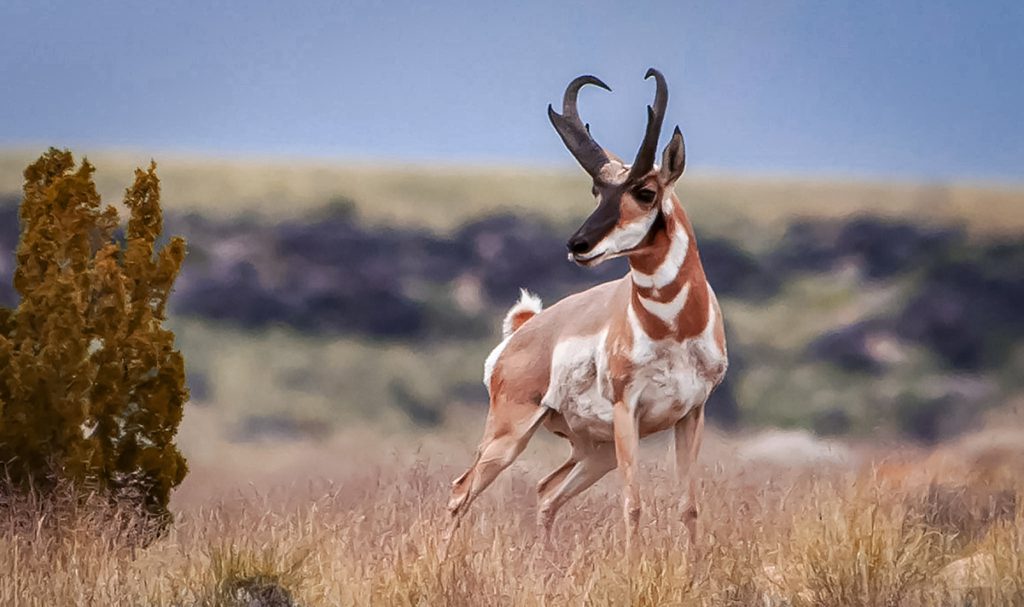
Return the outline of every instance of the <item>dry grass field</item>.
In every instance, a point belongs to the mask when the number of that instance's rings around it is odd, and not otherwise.
[[[625,553],[615,474],[563,510],[552,547],[537,542],[533,525],[533,482],[558,462],[565,445],[540,438],[476,505],[444,563],[436,557],[449,480],[468,462],[480,415],[470,414],[452,429],[431,435],[386,437],[358,431],[342,432],[330,441],[286,446],[232,444],[209,452],[189,443],[210,441],[201,412],[183,428],[185,449],[196,453],[193,472],[174,500],[177,521],[168,535],[143,550],[126,545],[105,509],[83,508],[60,512],[23,505],[0,520],[0,605],[400,605],[405,606],[652,605],[1024,605],[1024,444],[1019,415],[992,420],[989,428],[928,453],[817,441],[799,433],[732,436],[713,434],[702,457],[702,539],[692,553],[664,440],[646,445],[641,539],[634,555]]]

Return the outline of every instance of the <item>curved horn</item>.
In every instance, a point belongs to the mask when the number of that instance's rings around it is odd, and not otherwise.
[[[566,146],[587,173],[596,179],[602,167],[609,162],[608,156],[590,135],[588,125],[584,125],[578,116],[577,99],[579,91],[584,85],[591,84],[611,92],[609,87],[599,79],[591,75],[582,75],[570,82],[565,91],[563,98],[563,111],[561,115],[555,112],[550,104],[548,108],[549,119]]]
[[[638,179],[649,172],[653,168],[657,150],[658,141],[667,105],[668,97],[667,85],[664,77],[660,71],[650,67],[645,76],[645,80],[654,77],[656,82],[656,93],[653,107],[648,105],[648,119],[644,138],[629,173],[629,179]]]

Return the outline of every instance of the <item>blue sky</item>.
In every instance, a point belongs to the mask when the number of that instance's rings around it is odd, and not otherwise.
[[[786,2],[424,2],[139,2],[2,0],[0,16],[0,145],[53,145],[255,154],[332,156],[431,161],[569,166],[572,162],[545,118],[546,104],[558,101],[568,79],[589,71],[608,82],[616,92],[588,91],[581,97],[581,111],[602,144],[630,158],[638,145],[653,84],[641,80],[647,66],[661,67],[668,79],[671,93],[665,134],[678,122],[687,136],[689,170],[881,177],[899,179],[1024,181],[1024,2]]]

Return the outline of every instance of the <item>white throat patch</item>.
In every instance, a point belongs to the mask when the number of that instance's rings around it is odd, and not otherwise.
[[[659,318],[671,327],[675,328],[676,322],[680,313],[686,305],[691,284],[688,281],[680,290],[673,299],[667,302],[660,302],[639,296],[639,301],[644,307],[648,311]]]
[[[665,287],[674,281],[678,274],[680,269],[685,261],[689,247],[689,237],[679,222],[675,222],[668,251],[665,258],[652,274],[648,274],[635,270],[631,270],[633,281],[637,286],[658,289]]]

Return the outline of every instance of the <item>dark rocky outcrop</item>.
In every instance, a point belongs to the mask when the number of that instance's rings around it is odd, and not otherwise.
[[[864,372],[878,374],[885,370],[889,362],[879,346],[886,342],[892,343],[900,341],[892,322],[879,319],[859,322],[832,330],[815,339],[809,346],[807,354],[812,359],[829,362],[850,371]]]
[[[847,222],[799,221],[790,226],[781,245],[772,256],[775,267],[782,272],[799,271],[828,271],[843,263],[855,263],[869,279],[882,279],[927,265],[937,255],[963,242],[965,238],[964,230],[957,228],[934,228],[901,222],[893,222],[873,217],[856,217]]]
[[[781,285],[784,274],[765,264],[757,257],[743,250],[732,243],[723,239],[711,238],[699,238],[700,256],[709,280],[718,296],[752,299],[761,299],[775,294]]]
[[[913,386],[911,390],[895,399],[892,405],[896,425],[904,434],[924,443],[934,443],[948,439],[976,427],[984,411],[989,404],[996,389],[991,382],[976,376],[964,375],[951,375],[941,378],[932,378],[923,386]]]
[[[968,245],[961,230],[920,228],[907,224],[888,224],[876,219],[861,218],[844,225],[806,222],[794,225],[773,260],[780,271],[827,271],[842,263],[855,262],[867,278],[878,280],[890,279],[899,272],[920,280],[914,293],[896,314],[835,329],[814,341],[809,350],[810,356],[821,357],[849,370],[880,372],[884,364],[870,346],[882,339],[913,341],[933,351],[950,367],[965,370],[978,370],[1000,364],[1011,346],[1024,336],[1024,241],[1008,241]]]
[[[820,436],[840,436],[846,434],[850,429],[852,425],[852,421],[848,412],[842,408],[834,407],[818,413],[814,415],[811,421],[811,426],[814,432]]]
[[[899,316],[899,326],[903,335],[935,351],[952,367],[963,369],[977,369],[1000,363],[1010,346],[1024,336],[1024,242],[998,242],[931,265],[918,292],[906,305]]]
[[[392,338],[476,334],[482,329],[478,315],[499,312],[514,300],[520,287],[529,287],[549,301],[623,274],[626,264],[619,259],[588,270],[564,261],[564,234],[537,220],[507,215],[492,216],[467,224],[448,239],[421,230],[368,229],[349,212],[333,212],[305,222],[293,221],[275,226],[247,220],[223,222],[192,215],[169,218],[166,232],[186,235],[190,252],[171,305],[175,311],[256,328],[279,323],[309,332],[356,333]],[[814,341],[808,353],[852,370],[880,372],[882,364],[869,343],[884,333],[925,345],[954,368],[978,369],[998,360],[999,352],[1024,332],[1024,242],[967,247],[962,229],[940,229],[859,216],[848,222],[801,221],[792,225],[777,250],[757,257],[721,238],[701,238],[701,255],[709,277],[720,296],[751,299],[770,297],[794,272],[828,272],[841,264],[855,263],[869,279],[884,280],[901,273],[922,276],[920,288],[896,316],[839,328]],[[0,198],[0,304],[12,306],[17,300],[10,282],[18,231],[16,197]],[[477,310],[464,310],[453,299],[453,281],[457,280],[479,290]]]
[[[414,232],[409,238],[395,232],[371,233],[344,219],[330,219],[306,224],[288,223],[275,227],[248,224],[220,225],[195,217],[187,217],[177,227],[190,238],[190,255],[181,286],[172,301],[175,311],[255,327],[281,323],[304,331],[334,333],[361,333],[385,337],[417,337],[426,330],[426,312],[423,304],[405,293],[413,278],[447,280],[454,273],[429,237]]]
[[[170,231],[184,234],[190,241],[188,264],[172,303],[174,310],[253,327],[279,323],[307,331],[345,332],[399,338],[435,335],[439,328],[447,335],[460,324],[449,309],[440,315],[431,305],[443,305],[460,312],[451,301],[431,302],[429,293],[439,287],[449,295],[454,280],[467,277],[479,288],[483,306],[497,311],[511,304],[524,286],[551,300],[625,274],[625,260],[615,260],[587,270],[565,261],[564,236],[542,222],[505,215],[493,216],[467,224],[450,239],[415,230],[370,230],[343,214],[304,223],[289,222],[274,227],[251,223],[225,224],[190,215],[171,222]],[[718,292],[724,296],[763,297],[776,291],[780,280],[757,259],[724,240],[709,239],[702,246],[702,258]],[[461,324],[474,328],[471,309]]]
[[[493,332],[494,318],[516,299],[520,286],[530,288],[549,302],[625,273],[625,261],[617,260],[587,270],[565,261],[565,233],[537,219],[500,214],[468,223],[448,238],[415,229],[373,229],[364,225],[344,206],[316,218],[273,225],[252,220],[218,221],[194,215],[169,217],[166,233],[184,235],[190,251],[170,304],[174,312],[255,328],[279,324],[307,332],[363,335],[394,340],[477,337]],[[929,349],[950,368],[974,373],[997,367],[1024,335],[1024,241],[969,242],[960,228],[937,228],[860,216],[848,221],[802,221],[793,224],[775,250],[755,255],[728,239],[700,237],[700,253],[709,278],[720,297],[756,301],[774,296],[795,275],[827,272],[853,264],[867,281],[903,281],[913,294],[892,313],[832,329],[811,342],[805,357],[830,362],[848,371],[882,376],[895,363],[890,355],[909,343]],[[901,400],[896,414],[907,431],[924,440],[933,440],[975,413],[976,405],[944,397],[912,398]],[[13,306],[17,299],[11,283],[18,234],[17,197],[0,198],[0,305]],[[727,381],[717,389],[708,405],[708,417],[725,426],[737,423],[740,413],[733,387],[743,373],[739,341],[730,339],[732,362]],[[410,417],[425,425],[439,422],[441,413],[397,389],[396,398]],[[851,423],[841,412],[829,411],[813,422],[821,433],[842,432]],[[251,420],[243,433],[256,435],[282,431],[267,420]],[[480,387],[473,384],[473,398],[479,398]]]
[[[622,276],[625,272],[625,261],[615,260],[590,269],[579,268],[566,259],[565,235],[557,233],[548,226],[539,222],[508,215],[501,215],[483,219],[466,225],[455,235],[454,240],[466,244],[469,249],[465,262],[472,263],[471,271],[481,276],[484,289],[491,300],[503,304],[514,301],[520,287],[526,287],[546,298],[562,296],[570,289],[596,284]]]

